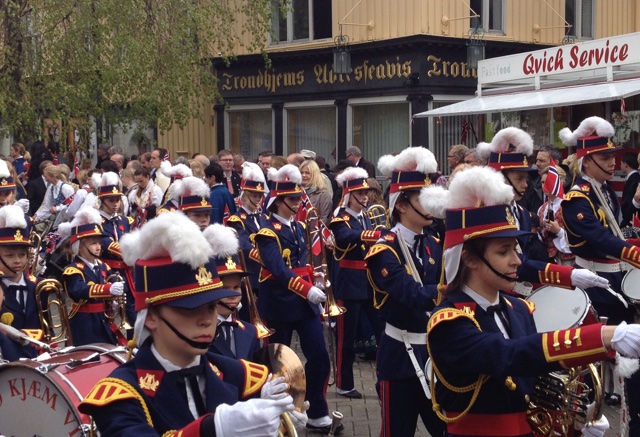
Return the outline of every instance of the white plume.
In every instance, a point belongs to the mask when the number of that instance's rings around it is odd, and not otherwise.
[[[533,140],[529,134],[523,130],[515,127],[507,127],[496,133],[491,142],[491,147],[493,152],[500,153],[513,152],[522,153],[525,155],[531,155],[533,152]],[[511,149],[515,146],[515,150]]]
[[[578,128],[572,132],[567,126],[559,131],[559,137],[564,144],[568,146],[576,146],[579,138],[595,135],[608,138],[614,136],[615,130],[611,123],[597,116],[593,116],[587,118],[581,122]]]
[[[357,167],[349,167],[342,172],[335,178],[337,183],[342,187],[346,181],[356,179],[364,179],[368,178],[368,173],[365,169]]]
[[[437,218],[444,219],[446,215],[446,210],[450,202],[450,192],[441,186],[430,186],[422,189],[419,196],[419,201],[427,213],[427,214]]]
[[[246,161],[242,164],[243,169],[242,174],[242,179],[250,181],[260,182],[264,185],[266,185],[264,174],[261,168],[257,164]]]
[[[11,175],[6,161],[4,159],[0,159],[0,178],[6,178],[10,176]]]
[[[486,161],[488,160],[492,151],[492,145],[491,143],[483,142],[479,142],[477,145],[476,152],[478,159],[480,159]]]
[[[504,182],[504,176],[500,173],[488,167],[480,167],[477,166],[457,172],[449,187],[451,199],[449,209],[478,206],[489,206],[499,204],[507,204],[511,202],[514,196],[512,187]]]
[[[169,187],[169,199],[178,201],[180,195],[175,193],[180,193],[182,190],[181,186],[183,181],[183,179],[176,179]]]
[[[208,185],[201,179],[196,177],[191,176],[182,179],[175,189],[171,194],[176,196],[176,199],[181,196],[195,196],[204,197],[208,198],[210,194],[210,189]]]
[[[208,241],[212,248],[215,256],[219,258],[225,258],[238,253],[239,245],[237,233],[233,229],[220,224],[214,224],[207,227],[203,232],[204,236]]]
[[[161,171],[165,176],[170,177],[180,176],[184,178],[193,176],[192,170],[187,166],[183,164],[177,164],[172,166],[170,162],[164,160],[161,164]]]
[[[618,353],[616,353],[615,362],[616,360],[616,367],[615,369],[620,376],[624,378],[629,378],[637,371],[640,366],[638,359],[628,358],[622,356]]]
[[[278,170],[271,168],[269,170],[268,177],[270,181],[277,182],[284,182],[289,181],[297,184],[301,184],[302,178],[299,170],[296,166],[291,164],[287,164],[282,167]]]
[[[27,223],[26,221],[24,212],[22,208],[16,205],[6,205],[0,209],[0,228],[19,228],[23,229],[27,227]]]
[[[91,176],[91,178],[92,188],[95,189],[99,187],[101,183],[102,178],[102,174],[94,171]]]
[[[119,176],[116,173],[112,172],[107,172],[102,174],[100,185],[102,187],[106,186],[115,185],[119,186],[120,182]]]
[[[170,170],[172,167],[172,165],[170,161],[162,161],[160,165],[160,170],[164,175],[169,176],[169,174],[167,174]]]
[[[405,149],[396,156],[389,155],[385,155],[380,158],[378,162],[378,169],[386,176],[390,176],[395,171],[418,171],[427,174],[436,172],[438,167],[437,162],[432,152],[423,147],[410,147]]]
[[[394,170],[395,156],[390,154],[388,155],[384,155],[379,158],[378,163],[378,168],[383,175],[388,177],[391,176]]]
[[[213,255],[213,249],[202,233],[199,227],[182,213],[177,211],[162,214],[151,220],[140,229],[124,235],[120,240],[120,245],[125,263],[132,266],[139,259],[147,260],[161,257],[170,256],[172,261],[187,264],[194,269],[208,261]]]
[[[102,218],[98,210],[92,207],[88,206],[84,206],[76,212],[71,222],[61,223],[58,228],[58,233],[64,238],[70,236],[71,230],[75,227],[87,224],[96,224],[100,225],[102,222]]]

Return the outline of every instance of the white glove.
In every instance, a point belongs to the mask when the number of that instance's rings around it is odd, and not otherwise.
[[[302,408],[301,412],[294,410],[289,413],[293,423],[296,430],[300,432],[305,429],[308,421],[308,417],[306,412],[309,407],[309,401],[305,401]]]
[[[314,283],[315,287],[316,287],[323,291],[325,290],[325,277],[324,273],[314,273]]]
[[[110,294],[114,296],[119,296],[123,295],[124,291],[124,282],[115,282],[111,284],[110,290]]]
[[[291,395],[279,400],[257,399],[250,399],[244,402],[238,402],[233,405],[222,404],[217,407],[214,416],[215,429],[217,437],[252,437],[273,436],[277,435],[278,430],[280,423],[280,416],[285,412],[294,411],[293,399]]]
[[[23,199],[17,200],[14,204],[22,209],[24,213],[28,213],[30,204],[28,199],[24,198],[26,199]]]
[[[599,420],[592,423],[588,423],[581,430],[583,437],[604,437],[605,433],[610,427],[609,423],[607,418],[603,415]]]
[[[277,400],[285,398],[288,394],[285,392],[290,386],[285,382],[285,378],[281,376],[274,379],[272,374],[269,374],[268,378],[266,382],[261,389],[261,398],[265,399]]]
[[[616,327],[611,341],[611,345],[613,349],[621,354],[622,356],[630,358],[640,358],[640,324],[633,324],[627,325],[626,321]]]
[[[307,295],[307,299],[314,304],[318,304],[322,303],[326,301],[326,296],[324,292],[318,288],[314,286],[312,286]]]
[[[572,286],[577,287],[583,289],[594,287],[606,288],[610,285],[608,280],[599,276],[596,274],[586,269],[574,269],[571,273],[571,282]]]

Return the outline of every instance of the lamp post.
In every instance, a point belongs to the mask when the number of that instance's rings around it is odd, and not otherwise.
[[[334,38],[335,47],[333,53],[333,70],[334,74],[348,74],[352,72],[351,65],[351,57],[348,46],[349,38],[347,35],[343,35],[342,30],[342,26],[340,26],[340,34]]]

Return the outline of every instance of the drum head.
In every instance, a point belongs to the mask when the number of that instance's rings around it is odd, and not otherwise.
[[[536,326],[538,332],[546,332],[572,328],[580,325],[584,319],[591,305],[587,295],[583,290],[577,288],[572,290],[549,286],[545,286],[540,288],[530,295],[526,300],[534,303],[536,307],[533,315]]]
[[[623,279],[621,287],[624,295],[628,297],[633,303],[640,302],[640,269],[632,269],[627,272]]]

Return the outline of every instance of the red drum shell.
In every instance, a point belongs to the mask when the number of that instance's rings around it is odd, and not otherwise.
[[[87,416],[78,412],[77,407],[82,400],[100,379],[107,377],[113,370],[126,361],[126,353],[119,351],[111,352],[116,346],[105,344],[92,344],[74,348],[69,351],[41,361],[23,360],[0,365],[0,435],[32,435],[81,436],[83,425],[90,425],[91,419]],[[99,361],[87,363],[71,369],[65,364],[72,360],[81,360],[96,352],[102,354]],[[38,370],[44,364],[61,364],[44,373]]]
[[[534,303],[536,307],[533,315],[536,326],[538,332],[547,332],[577,327],[586,324],[596,323],[598,319],[586,292],[578,288],[572,290],[551,286],[542,286],[525,299]]]

